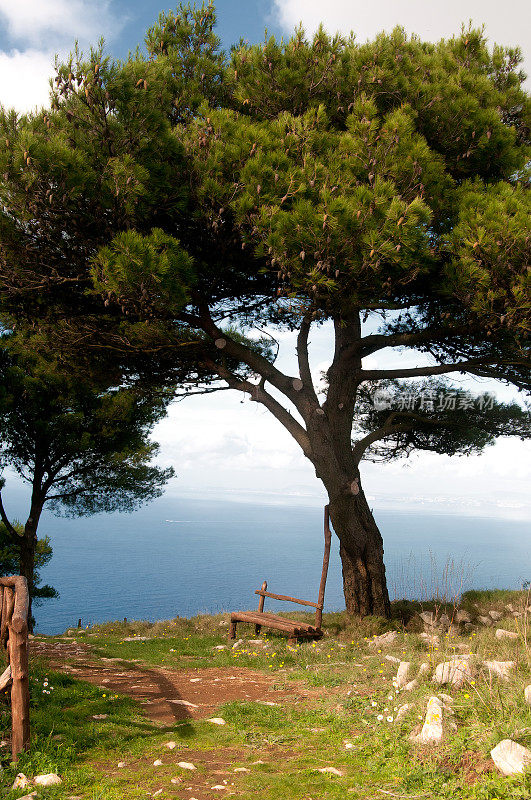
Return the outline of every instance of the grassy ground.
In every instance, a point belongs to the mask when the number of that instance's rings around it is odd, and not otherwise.
[[[298,686],[306,688],[305,702],[268,706],[252,702],[232,702],[217,709],[227,725],[218,727],[205,720],[189,720],[164,728],[148,722],[132,699],[116,695],[63,674],[49,673],[43,663],[33,662],[31,672],[33,746],[14,766],[3,748],[2,797],[12,800],[30,792],[32,788],[8,791],[18,771],[30,776],[55,771],[64,779],[62,786],[38,790],[41,797],[110,800],[156,797],[193,800],[231,795],[250,800],[259,792],[261,800],[325,800],[383,798],[443,798],[479,800],[528,800],[531,796],[529,776],[506,778],[495,773],[488,751],[502,739],[509,738],[531,748],[531,710],[524,700],[524,687],[531,682],[531,668],[525,616],[515,618],[505,607],[526,608],[524,593],[477,592],[464,595],[460,606],[476,614],[496,610],[505,615],[492,628],[476,627],[466,632],[453,626],[437,645],[428,646],[419,635],[418,605],[407,603],[394,604],[397,617],[390,622],[374,618],[355,624],[341,614],[325,615],[326,635],[322,641],[290,647],[282,637],[267,633],[267,647],[246,643],[255,636],[251,626],[240,626],[245,642],[237,649],[214,650],[217,645],[226,644],[227,616],[201,617],[164,623],[107,624],[75,637],[90,644],[94,658],[118,658],[177,670],[215,667],[228,672],[237,665],[269,674],[277,688]],[[449,731],[442,744],[432,748],[411,743],[409,733],[420,728],[429,696],[439,691],[426,673],[416,691],[397,691],[392,684],[397,665],[384,657],[391,656],[414,663],[413,676],[422,661],[434,665],[456,653],[470,653],[475,678],[460,689],[441,687],[453,699],[455,731]],[[517,662],[508,681],[492,678],[480,663],[485,659]],[[392,628],[400,632],[394,643],[387,648],[370,647],[370,637]],[[493,634],[496,626],[519,632],[519,639],[498,641]],[[0,731],[8,730],[8,707],[0,706]],[[406,702],[412,707],[398,724],[395,720],[397,709]],[[198,768],[191,774],[176,766],[179,760],[193,763]],[[335,767],[342,775],[317,772],[324,767]],[[164,745],[171,739],[178,745],[171,752]],[[423,610],[437,606],[425,602]],[[123,641],[133,635],[139,641]]]

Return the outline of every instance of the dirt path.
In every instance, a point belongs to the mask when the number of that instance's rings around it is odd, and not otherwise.
[[[175,670],[149,666],[120,659],[107,659],[93,660],[90,646],[79,643],[33,640],[31,644],[31,654],[45,659],[53,670],[66,673],[111,691],[131,696],[140,701],[146,717],[160,724],[172,724],[176,721],[214,716],[215,709],[224,703],[239,700],[279,705],[287,701],[295,702],[303,697],[300,688],[295,685],[288,690],[273,689],[274,679],[260,672],[239,668],[209,668],[190,670]]]

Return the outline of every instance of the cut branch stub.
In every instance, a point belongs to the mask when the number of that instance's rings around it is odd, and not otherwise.
[[[350,483],[349,488],[350,493],[354,495],[358,495],[360,491],[359,479],[357,478]]]
[[[294,378],[292,381],[292,385],[294,389],[298,392],[302,390],[304,385],[303,384],[302,380],[298,379],[299,378]]]
[[[227,343],[226,339],[222,338],[217,338],[214,343],[217,348],[220,349],[226,348],[225,347]]]

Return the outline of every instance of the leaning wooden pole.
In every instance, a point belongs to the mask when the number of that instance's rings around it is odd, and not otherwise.
[[[7,653],[11,671],[12,757],[15,762],[20,752],[28,748],[30,743],[29,692],[28,631],[29,596],[26,578],[19,576],[8,576],[0,579],[3,589],[1,632],[2,639],[7,635]]]
[[[322,571],[318,597],[316,616],[316,627],[321,630],[322,624],[322,616],[324,605],[325,589],[326,585],[329,562],[331,546],[331,534],[330,525],[329,506],[326,504],[324,511],[324,538],[325,542]]]

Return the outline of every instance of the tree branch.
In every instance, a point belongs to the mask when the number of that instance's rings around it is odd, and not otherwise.
[[[447,335],[454,336],[459,333],[464,333],[466,329],[461,329],[445,327],[429,328],[417,332],[396,334],[373,334],[362,338],[360,344],[362,358],[387,347],[397,347],[404,346],[406,347],[426,342],[443,338]]]
[[[5,511],[3,504],[2,496],[0,490],[0,518],[4,524],[7,531],[9,535],[13,538],[15,542],[19,542],[22,537],[17,532],[9,520]]]
[[[358,441],[354,446],[352,450],[353,456],[357,464],[359,464],[366,450],[375,442],[379,440],[384,439],[396,433],[407,432],[413,429],[413,424],[403,423],[398,423],[393,425],[385,425],[373,431],[369,434]]]
[[[526,365],[526,361],[508,360],[499,361],[492,365],[484,359],[476,359],[474,360],[464,361],[451,364],[441,364],[430,367],[430,366],[406,369],[384,370],[364,370],[361,374],[362,380],[376,380],[395,379],[415,377],[424,377],[443,374],[453,372],[468,372],[483,377],[504,377],[499,375],[499,369],[504,366]]]
[[[310,457],[311,452],[310,441],[305,429],[287,410],[264,389],[265,377],[261,380],[259,384],[255,384],[236,376],[223,366],[208,359],[205,363],[213,371],[226,381],[229,387],[236,390],[249,393],[253,401],[262,403],[285,428],[298,443],[306,456]]]
[[[308,317],[304,317],[301,324],[297,339],[297,354],[300,377],[304,387],[310,394],[313,400],[317,403],[318,401],[313,382],[309,363],[308,340],[312,320]]]

